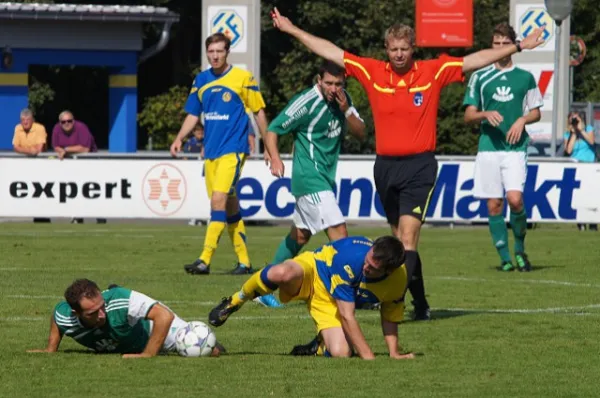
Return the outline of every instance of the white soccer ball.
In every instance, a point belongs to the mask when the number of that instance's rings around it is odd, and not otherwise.
[[[186,357],[201,357],[210,356],[216,344],[216,336],[210,327],[206,324],[200,321],[190,321],[187,326],[179,330],[176,335],[176,348],[179,355]]]

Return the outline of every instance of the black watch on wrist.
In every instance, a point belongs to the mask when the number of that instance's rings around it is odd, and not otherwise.
[[[521,46],[520,41],[516,41],[515,45],[516,43],[516,46],[517,52],[521,52],[522,50]]]

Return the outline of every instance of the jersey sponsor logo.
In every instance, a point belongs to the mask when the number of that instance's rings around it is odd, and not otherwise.
[[[174,165],[167,163],[161,163],[150,168],[144,177],[142,183],[142,199],[150,211],[159,216],[170,216],[177,213],[181,208],[185,202],[187,195],[187,185],[184,174]]]
[[[512,91],[510,87],[503,86],[501,87],[497,87],[496,89],[496,93],[493,94],[492,98],[497,101],[500,102],[509,102],[513,100],[514,98],[514,94],[510,92]]]
[[[212,88],[211,91],[211,93],[214,93],[222,91],[222,88],[220,87],[215,87],[217,88]]]
[[[414,106],[419,107],[423,104],[424,97],[422,93],[420,92],[416,92],[413,98],[413,102]]]
[[[227,103],[227,102],[231,101],[232,97],[231,93],[229,92],[224,92],[222,96],[222,100]]]
[[[285,129],[292,123],[308,113],[308,108],[305,106],[293,114],[290,118],[283,122],[281,126],[284,130]]]
[[[132,199],[130,189],[132,185],[128,179],[124,178],[116,182],[106,182],[102,183],[94,182],[89,182],[81,183],[62,181],[48,181],[44,182],[32,181],[16,181],[9,184],[9,193],[11,197],[19,199],[31,197],[35,199],[40,198],[53,199],[57,199],[59,203],[67,203],[69,200],[78,198],[89,199],[110,199],[119,197],[122,199]]]
[[[231,115],[227,114],[221,114],[217,112],[209,112],[204,114],[204,118],[205,120],[216,121],[228,121]]]
[[[341,122],[337,119],[332,119],[328,124],[328,129],[326,135],[329,138],[333,138],[337,137],[341,134],[342,130]]]
[[[580,190],[583,183],[577,176],[577,166],[561,166],[559,170],[545,168],[552,165],[529,164],[524,189],[524,198],[527,214],[532,218],[543,221],[564,220],[578,220],[578,211],[573,204],[573,199],[576,192]],[[426,218],[437,220],[487,220],[488,214],[485,200],[475,199],[473,193],[472,164],[458,163],[441,163],[436,184],[426,211]],[[283,199],[291,196],[291,180],[287,177],[272,180],[271,178],[260,180],[254,177],[243,177],[238,183],[237,192],[243,217],[251,217],[264,210],[272,217],[278,218],[291,217],[293,213],[295,204],[293,199]],[[341,178],[333,189],[343,216],[361,219],[380,218],[385,217],[385,212],[376,191],[372,178]],[[504,215],[508,215],[508,209],[505,205]],[[354,243],[366,243],[358,240]],[[590,186],[586,179],[585,185]]]
[[[115,351],[117,347],[117,343],[114,340],[110,339],[103,339],[101,340],[96,342],[96,351],[101,352],[110,352]]]

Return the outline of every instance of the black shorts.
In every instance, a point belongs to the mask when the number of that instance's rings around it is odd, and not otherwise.
[[[428,152],[419,154],[406,156],[377,156],[374,167],[374,181],[384,209],[388,223],[392,225],[398,225],[399,217],[405,215],[411,215],[424,222],[428,204],[436,181],[438,165],[434,153]]]

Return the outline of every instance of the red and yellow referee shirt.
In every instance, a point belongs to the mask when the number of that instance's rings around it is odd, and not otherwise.
[[[441,89],[450,83],[463,81],[464,75],[462,71],[463,59],[444,55],[435,59],[414,61],[412,69],[402,76],[393,71],[390,63],[370,58],[359,57],[344,51],[344,62],[347,75],[356,78],[366,90],[372,110],[375,125],[376,143],[376,151],[377,155],[402,156],[434,151],[436,147],[436,122]]]

